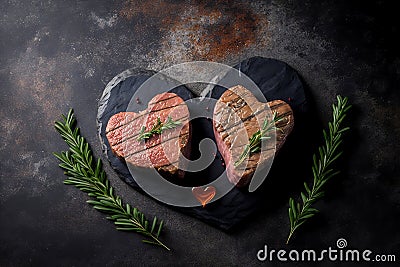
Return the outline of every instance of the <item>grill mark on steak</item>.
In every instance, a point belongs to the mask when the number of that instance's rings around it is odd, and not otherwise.
[[[145,149],[144,146],[151,147],[157,143],[161,142],[161,137],[165,140],[171,139],[175,136],[177,137],[181,134],[187,133],[189,129],[188,120],[189,116],[186,104],[181,106],[175,107],[162,113],[152,113],[148,115],[146,122],[142,120],[147,118],[143,118],[139,121],[136,121],[136,124],[129,125],[124,128],[112,133],[110,133],[106,136],[110,139],[112,139],[111,144],[115,153],[116,153],[123,157],[128,152],[134,152],[141,149],[141,148]],[[176,127],[172,129],[167,130],[160,135],[154,135],[149,138],[145,140],[145,142],[137,140],[137,138],[128,138],[132,136],[137,137],[142,127],[145,126],[147,132],[151,129],[158,117],[161,121],[165,121],[169,117],[173,118],[174,120],[178,120],[177,116],[182,116],[182,113],[186,113],[185,117],[180,119],[182,125]],[[180,128],[180,132],[176,131]]]
[[[122,112],[115,115],[109,120],[114,119],[114,121],[108,124],[107,127],[114,122],[114,123],[118,124],[118,119],[119,121],[126,120],[125,117],[131,117],[137,115],[139,118],[136,119],[134,124],[124,124],[122,128],[120,127],[114,131],[106,133],[107,137],[109,141],[110,145],[115,145],[122,142],[127,136],[136,135],[141,131],[142,126],[146,126],[146,131],[149,131],[153,126],[158,117],[164,122],[168,116],[175,115],[180,115],[178,111],[185,113],[187,110],[187,106],[183,103],[167,109],[163,109],[162,111],[148,112],[141,112],[144,113],[139,116],[139,113],[129,112]],[[177,120],[176,116],[172,116],[174,120]]]
[[[162,145],[162,143],[158,142],[150,146],[144,145],[146,146],[142,147],[143,149],[138,150],[125,156],[125,158],[127,158],[139,153],[143,151],[155,148],[158,146]],[[188,137],[186,136],[190,134],[188,133],[186,133],[181,135],[175,136],[173,136],[167,139],[162,139],[163,143],[166,142],[179,138],[183,138]]]
[[[255,97],[251,97],[251,99],[246,99],[251,103],[247,103],[244,99],[239,96],[230,101],[228,97],[224,97],[225,100],[229,100],[228,106],[233,106],[234,108],[233,109],[236,114],[241,114],[241,111],[246,107],[249,115],[247,117],[241,118],[241,121],[246,121],[259,114],[265,111],[265,109],[257,110],[250,110],[252,109],[248,106],[254,106],[254,103],[259,103]],[[214,116],[220,118],[225,115],[225,116],[230,114],[228,109],[222,109],[221,110],[215,113],[214,112]],[[270,105],[270,109],[276,109],[281,106],[286,104],[285,103],[275,102],[277,101],[272,101],[268,103],[273,103],[273,105]],[[235,108],[234,104],[229,104],[234,101],[240,101],[241,104],[239,108]],[[240,124],[240,120],[238,122],[228,126],[230,126],[230,127],[224,129],[228,129],[232,127],[236,126]],[[232,92],[229,94],[231,95],[234,93]],[[247,94],[240,94],[244,96]]]
[[[234,93],[234,97],[236,98],[230,100],[230,102],[235,103],[237,101],[243,101],[245,102],[244,98],[249,96],[250,95],[250,91],[242,93],[241,95],[237,95],[237,94],[229,90],[228,90],[223,94],[227,93],[229,95],[225,96],[224,95],[224,100],[230,97],[227,96],[232,96]],[[221,110],[214,114],[218,116],[222,112],[224,112],[224,110]],[[221,101],[223,101],[222,98]],[[243,104],[242,108],[244,106]]]
[[[250,121],[258,115],[264,112],[265,112],[265,110],[257,112],[255,115],[252,115],[243,120],[236,123],[230,127],[226,128],[224,128],[221,124],[219,128],[217,125],[217,127],[222,130],[220,132],[223,136],[222,140],[225,141],[226,138],[234,133],[236,129],[234,129],[238,127],[241,125],[245,125],[245,123]],[[249,137],[251,137],[250,135]]]
[[[133,158],[135,163],[134,165],[137,166],[151,168],[161,168],[167,166],[171,164],[171,158],[175,155],[180,155],[175,153],[181,152],[181,147],[176,147],[176,143],[181,141],[176,139],[172,139],[165,142],[163,142],[163,146],[159,145],[148,149],[142,150],[141,152],[134,154],[125,157],[125,160],[131,162]],[[180,138],[186,142],[188,137],[188,134]],[[174,162],[179,160],[173,159]]]
[[[151,108],[153,107],[158,104],[161,105],[161,102],[164,102],[171,99],[178,97],[177,95],[165,99],[163,99],[158,102],[153,103],[150,107],[151,109],[150,112],[138,113],[136,114],[139,115],[135,117],[131,120],[130,121],[124,120],[124,124],[117,125],[117,126],[110,129],[106,129],[106,134],[110,132],[114,131],[121,127],[131,123],[144,116],[149,114],[150,113],[162,111],[168,109],[182,105],[182,103],[176,104],[178,105],[173,105],[156,109]]]
[[[222,124],[218,123],[216,127],[221,127],[221,129],[220,133],[222,133],[225,131],[227,131],[241,124],[241,122],[245,123],[244,122],[249,120],[259,115],[264,112],[266,112],[265,108],[264,110],[259,110],[254,113],[251,114],[247,117],[238,122],[228,126],[229,127],[224,128]],[[280,103],[270,106],[270,110],[275,109],[281,106],[285,105],[285,103]],[[280,114],[278,115],[283,117],[289,114],[291,112],[287,112],[283,114]],[[261,124],[263,123],[262,121]],[[221,112],[223,112],[222,110]]]
[[[156,103],[163,102],[161,101],[166,101],[170,99],[178,97],[177,95],[168,95],[165,99],[165,95],[159,98],[150,100],[149,105],[150,107]]]
[[[189,133],[189,123],[187,115],[184,120],[181,120],[182,125],[176,127],[172,129],[167,130],[160,135],[156,134],[145,140],[137,140],[137,138],[133,138],[125,139],[124,141],[117,144],[112,144],[113,151],[123,157],[125,157],[127,153],[133,154],[138,151],[154,146],[162,141],[177,138],[181,135]],[[118,131],[117,136],[125,135],[129,136],[133,135],[136,137],[139,130],[142,126],[137,124],[136,128],[130,129],[127,131]],[[157,118],[162,118],[162,120],[166,120],[163,117],[174,115],[172,110],[172,112],[164,114],[158,114],[161,116],[156,116],[153,121]],[[111,134],[107,135],[110,139]],[[118,138],[118,140],[122,138]]]
[[[264,112],[266,112],[266,110],[262,110],[257,112],[253,115],[251,115],[244,119],[230,126],[231,127],[224,128],[222,124],[218,124],[216,127],[219,131],[223,137],[222,139],[225,140],[225,138],[235,132],[236,128],[243,124],[244,124],[252,119],[257,116],[263,113]],[[293,112],[286,112],[284,113],[280,113],[279,116],[281,117],[285,117],[291,114]],[[278,122],[276,125],[277,128],[285,122]],[[262,121],[258,123],[261,125],[265,122],[263,121]],[[282,105],[277,105],[273,107],[280,106]]]
[[[131,139],[139,136],[139,132],[138,132],[133,135],[126,135],[129,136],[122,139],[122,140],[114,144],[115,145],[119,145]],[[176,120],[182,121],[187,119],[190,117],[185,115],[184,117],[177,118]]]
[[[223,140],[225,140],[225,138],[233,133],[234,133],[235,128],[240,125],[240,122],[226,129],[222,128],[223,130],[219,132],[223,134],[224,134]],[[256,114],[251,116],[250,116],[244,120],[243,119],[243,123],[251,119],[264,112],[265,111],[261,111]],[[285,112],[287,113],[279,114],[279,116],[285,117],[292,113],[290,112]],[[277,128],[279,128],[278,126],[283,123],[278,122],[276,125]],[[227,134],[226,136],[224,133],[225,131]],[[259,123],[262,125],[264,122]],[[251,137],[250,135],[249,137]]]

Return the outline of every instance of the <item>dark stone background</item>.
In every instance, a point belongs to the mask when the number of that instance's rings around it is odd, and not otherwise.
[[[236,1],[228,4],[224,1],[139,1],[127,0],[111,1],[23,1],[1,1],[0,22],[0,84],[1,88],[0,199],[0,266],[64,266],[189,265],[258,265],[256,254],[265,244],[274,249],[323,249],[335,245],[337,238],[346,238],[350,248],[368,249],[381,254],[396,254],[399,261],[400,237],[398,226],[400,219],[399,161],[400,115],[398,87],[400,81],[399,32],[397,7],[387,1],[278,1]],[[122,182],[106,163],[105,168],[115,189],[125,200],[149,214],[165,219],[166,226],[162,239],[174,249],[169,252],[141,243],[139,235],[114,231],[113,225],[85,202],[87,196],[74,188],[63,185],[63,173],[51,153],[67,148],[53,129],[53,121],[73,107],[83,134],[91,144],[95,155],[103,157],[96,131],[97,102],[105,85],[113,76],[130,67],[140,67],[158,70],[176,63],[193,60],[209,60],[232,64],[254,55],[281,59],[297,69],[309,88],[321,123],[325,126],[330,118],[330,107],[337,93],[348,96],[354,107],[349,120],[352,130],[346,137],[345,156],[341,163],[342,173],[328,184],[325,198],[317,204],[321,212],[298,232],[290,245],[284,245],[288,231],[287,198],[298,195],[303,178],[287,177],[292,183],[281,183],[283,195],[272,198],[270,205],[235,232],[228,234],[166,207],[140,194]]]

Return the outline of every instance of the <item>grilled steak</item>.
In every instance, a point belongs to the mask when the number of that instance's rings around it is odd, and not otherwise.
[[[280,100],[276,100],[266,103],[259,102],[251,92],[242,86],[238,85],[228,89],[224,92],[216,103],[213,116],[214,132],[218,147],[225,161],[229,181],[239,187],[247,185],[250,181],[257,167],[262,168],[273,157],[275,145],[277,151],[281,148],[287,136],[292,130],[294,123],[293,112],[288,104]],[[280,130],[273,131],[273,138],[276,137],[276,145],[274,142],[263,142],[264,147],[260,152],[250,153],[247,160],[237,166],[235,166],[253,134],[259,131],[266,119],[272,120],[272,113],[276,112],[278,117],[281,118],[274,126]],[[268,112],[268,106],[272,112]]]
[[[149,103],[147,109],[138,113],[132,112],[123,112],[113,115],[108,122],[106,129],[106,135],[111,148],[114,154],[119,157],[125,159],[125,161],[135,167],[146,168],[155,168],[159,171],[180,177],[183,177],[184,173],[181,169],[182,163],[180,156],[181,152],[187,158],[190,153],[190,149],[191,127],[189,121],[189,112],[187,106],[180,97],[173,93],[164,93],[155,96]],[[179,121],[181,124],[170,129],[163,130],[161,134],[153,134],[150,138],[139,140],[139,135],[144,125],[147,133],[157,124],[158,120],[165,124],[169,117],[174,121]]]

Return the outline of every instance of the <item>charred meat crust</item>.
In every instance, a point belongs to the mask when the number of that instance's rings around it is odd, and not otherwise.
[[[238,85],[230,88],[222,94],[215,107],[214,112],[214,132],[218,147],[226,163],[228,179],[239,187],[247,185],[250,181],[257,167],[263,168],[266,162],[273,158],[275,150],[278,151],[282,146],[294,125],[293,111],[288,104],[281,100],[276,100],[266,103],[259,102],[251,92],[242,86]],[[250,137],[259,130],[265,119],[271,116],[275,111],[281,119],[275,126],[281,130],[275,132],[276,141],[275,146],[263,148],[262,152],[255,153],[251,153],[246,164],[235,167],[234,163],[243,151]]]

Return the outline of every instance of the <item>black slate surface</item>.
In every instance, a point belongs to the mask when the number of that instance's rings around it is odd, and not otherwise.
[[[285,63],[277,60],[258,57],[254,57],[240,63],[235,67],[241,70],[241,74],[235,73],[237,80],[228,74],[234,85],[240,84],[244,85],[244,79],[238,75],[246,75],[252,79],[267,100],[281,99],[288,102],[294,111],[295,116],[304,117],[307,106],[303,85],[295,71]],[[99,111],[97,117],[99,135],[103,148],[112,167],[124,181],[134,188],[143,192],[133,177],[135,173],[130,171],[125,161],[121,160],[113,154],[105,133],[108,120],[111,116],[120,112],[131,111],[139,111],[128,108],[128,104],[133,98],[134,94],[143,83],[152,76],[145,74],[135,74],[135,71],[128,70],[121,75],[117,75],[109,85],[107,85],[102,97],[99,101]],[[265,190],[259,190],[255,192],[249,193],[247,188],[240,188],[235,187],[222,198],[203,207],[192,207],[188,208],[174,207],[179,210],[217,227],[224,230],[229,230],[236,226],[262,207],[262,202],[266,199]],[[184,179],[183,186],[190,186],[190,183],[194,183],[198,186],[208,184],[218,177],[224,170],[220,153],[218,152],[215,159],[208,168],[200,172],[187,172]],[[205,138],[210,138],[215,142],[211,120],[203,119],[192,120],[193,134],[192,150],[196,151],[200,141]],[[305,132],[300,129],[304,129],[303,120],[295,120],[295,124],[293,141],[297,139],[297,143],[292,141],[286,149],[290,151],[298,148],[300,142],[304,143]],[[192,98],[191,92],[183,85],[170,90],[185,100]],[[212,91],[211,97],[217,100],[226,88],[216,87]],[[280,157],[279,160],[288,164],[292,164],[287,157]],[[273,177],[267,177],[266,181],[279,179],[278,174]],[[160,80],[160,87],[169,88],[169,86]],[[143,102],[142,109],[147,107],[146,100],[139,99]],[[197,158],[194,151],[190,159]],[[220,83],[225,84],[224,77]],[[208,108],[213,110],[213,105]],[[223,179],[228,179],[225,175]]]
[[[374,254],[394,254],[400,259],[400,234],[397,227],[400,217],[400,170],[398,162],[400,133],[399,101],[400,67],[398,10],[396,1],[321,0],[221,1],[141,1],[127,0],[69,1],[11,0],[1,2],[0,17],[0,185],[0,266],[127,266],[147,265],[242,266],[310,266],[308,262],[283,263],[276,261],[260,263],[255,254],[266,245],[271,249],[325,249],[336,246],[338,238],[346,238],[349,248],[370,249]],[[67,149],[53,127],[53,122],[73,107],[83,134],[90,143],[95,155],[106,161],[99,143],[95,121],[98,101],[105,86],[117,74],[128,68],[162,69],[176,63],[194,60],[211,60],[231,65],[256,55],[282,60],[297,70],[308,89],[312,117],[309,134],[316,137],[308,149],[312,152],[321,139],[320,132],[330,119],[332,102],[337,94],[347,95],[354,107],[347,118],[352,130],[345,136],[344,157],[340,163],[341,175],[330,182],[324,199],[316,205],[322,211],[300,230],[289,245],[284,244],[288,234],[287,203],[289,196],[298,196],[304,180],[310,181],[310,162],[300,166],[284,166],[288,176],[272,183],[263,210],[250,218],[251,225],[229,234],[155,202],[150,198],[138,193],[119,178],[107,163],[104,167],[110,180],[123,199],[144,211],[150,217],[155,215],[165,221],[165,230],[161,237],[173,250],[168,252],[141,243],[140,237],[134,234],[117,232],[110,221],[85,203],[87,196],[75,188],[62,185],[64,176],[51,152]],[[370,262],[363,264],[327,260],[317,264],[325,266],[397,266],[398,260],[394,264]]]

